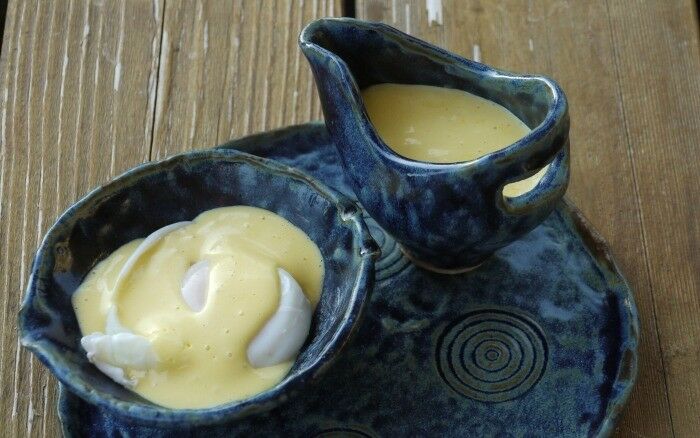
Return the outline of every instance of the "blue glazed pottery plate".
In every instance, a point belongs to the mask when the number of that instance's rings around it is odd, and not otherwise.
[[[90,404],[62,389],[59,410],[67,436],[278,436],[496,436],[609,436],[635,382],[639,334],[637,313],[632,293],[615,265],[604,242],[570,203],[563,201],[542,224],[516,242],[500,250],[475,271],[458,275],[442,275],[415,268],[403,255],[393,239],[368,217],[368,224],[383,253],[376,263],[376,284],[363,321],[331,369],[289,401],[260,416],[251,416],[233,423],[194,429],[138,426]],[[351,197],[335,149],[322,124],[308,124],[240,139],[223,146],[275,159],[304,171]]]

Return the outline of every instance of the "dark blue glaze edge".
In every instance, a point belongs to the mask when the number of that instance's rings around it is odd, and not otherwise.
[[[598,436],[607,437],[612,435],[629,398],[635,386],[638,375],[638,349],[640,341],[640,326],[638,310],[633,294],[631,292],[626,296],[620,296],[618,302],[625,304],[624,308],[625,312],[620,312],[622,319],[621,324],[625,332],[621,334],[622,342],[619,349],[620,365],[617,370],[615,382],[611,387],[618,393],[611,398],[606,410],[606,414],[600,423]],[[572,221],[585,241],[588,250],[594,258],[607,265],[607,270],[602,272],[610,284],[620,284],[622,288],[615,288],[615,290],[631,290],[627,281],[614,261],[611,250],[603,238],[595,229],[581,211],[567,198],[563,198],[563,203],[568,209]]]

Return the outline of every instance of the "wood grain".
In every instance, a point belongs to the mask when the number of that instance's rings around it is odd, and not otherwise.
[[[91,188],[129,167],[148,158],[150,143],[162,14],[160,5],[137,1],[125,2],[69,2],[13,1],[9,4],[0,68],[1,94],[0,99],[1,122],[0,201],[3,293],[0,299],[2,331],[0,335],[0,365],[2,432],[8,436],[60,436],[56,412],[56,382],[38,361],[18,345],[16,318],[34,251],[47,228],[65,208]]]
[[[162,55],[153,147],[153,159],[190,149],[208,147],[250,133],[321,118],[320,106],[308,66],[297,45],[297,37],[303,26],[315,17],[340,14],[339,1],[277,1],[197,2],[168,0],[164,23]]]
[[[429,24],[424,1],[413,0],[358,0],[358,18],[381,20],[461,54],[507,70],[550,75],[563,85],[571,104],[572,181],[568,194],[608,241],[635,294],[642,325],[639,380],[617,432],[618,436],[693,436],[699,429],[700,373],[698,369],[700,341],[700,222],[695,216],[700,196],[695,180],[700,172],[698,156],[700,99],[700,57],[698,53],[698,24],[693,2],[645,2],[515,1],[443,0],[443,25]]]
[[[693,1],[662,2],[622,4],[608,0],[609,21],[615,53],[616,68],[619,84],[619,97],[624,119],[623,129],[625,133],[637,188],[637,199],[640,209],[647,266],[650,274],[674,430],[677,436],[690,437],[700,434],[700,295],[700,221],[699,217],[700,189],[697,182],[700,171],[700,57],[697,17]]]

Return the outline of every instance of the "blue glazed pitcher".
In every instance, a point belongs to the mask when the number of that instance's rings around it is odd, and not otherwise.
[[[419,266],[445,273],[463,272],[476,266],[495,251],[533,229],[549,215],[566,190],[569,178],[569,121],[566,97],[557,83],[545,77],[517,75],[498,70],[457,56],[386,25],[345,18],[337,19],[326,18],[312,22],[300,33],[300,46],[311,65],[320,96],[326,122],[356,196],[370,215],[399,242],[406,254]],[[442,164],[417,161],[400,156],[382,141],[370,120],[364,106],[360,90],[379,83],[420,84],[464,90],[500,104],[521,119],[532,130],[524,138],[500,150],[470,161]],[[527,193],[511,198],[503,195],[502,190],[506,184],[530,177],[549,164],[548,169],[537,185]]]

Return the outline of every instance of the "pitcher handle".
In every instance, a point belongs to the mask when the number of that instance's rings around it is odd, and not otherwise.
[[[502,192],[502,187],[499,193],[505,210],[512,215],[520,215],[525,214],[542,207],[549,203],[557,202],[567,189],[570,172],[570,149],[568,139],[566,143],[562,148],[554,157],[550,163],[546,172],[534,188],[527,192],[517,197],[507,197]]]

